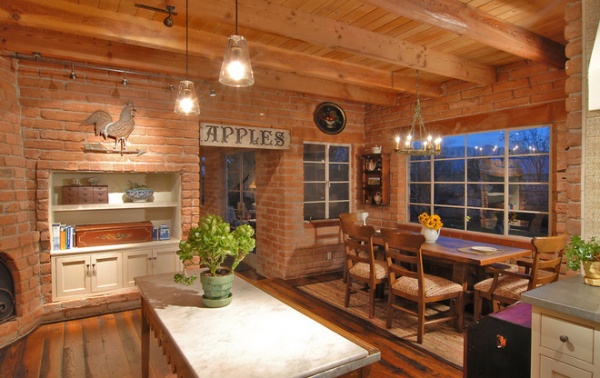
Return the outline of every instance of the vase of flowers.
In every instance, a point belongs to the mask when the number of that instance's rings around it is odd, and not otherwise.
[[[421,234],[425,237],[425,243],[435,243],[439,237],[441,229],[443,224],[439,215],[434,214],[430,215],[424,211],[418,218],[418,219],[422,226]]]

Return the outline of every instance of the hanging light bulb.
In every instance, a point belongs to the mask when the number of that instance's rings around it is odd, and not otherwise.
[[[176,101],[174,110],[176,114],[191,115],[198,115],[200,112],[198,100],[195,91],[193,82],[188,79],[189,40],[188,35],[189,31],[188,26],[189,15],[188,0],[186,0],[186,79],[180,82],[178,95]]]
[[[219,82],[224,85],[236,87],[242,87],[254,85],[254,78],[249,56],[246,38],[238,34],[238,2],[236,1],[236,9],[235,34],[228,37],[228,43],[221,69],[220,73]]]
[[[77,79],[77,76],[74,70],[74,63],[72,63],[72,68],[70,73],[69,78],[73,80]]]

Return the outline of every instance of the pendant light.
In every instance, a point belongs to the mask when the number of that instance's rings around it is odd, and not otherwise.
[[[254,85],[254,78],[249,56],[246,38],[238,34],[238,1],[236,0],[235,5],[236,6],[235,13],[236,17],[235,22],[235,34],[228,37],[228,43],[220,73],[219,82],[224,85],[235,87],[244,87]]]
[[[198,115],[200,112],[198,100],[195,91],[193,82],[188,79],[188,66],[189,52],[188,48],[189,44],[188,32],[189,13],[188,4],[188,0],[186,0],[186,79],[181,81],[179,85],[179,90],[175,105],[175,113],[186,115]]]

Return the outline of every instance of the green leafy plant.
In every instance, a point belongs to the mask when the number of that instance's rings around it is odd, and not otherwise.
[[[147,185],[143,184],[136,183],[131,181],[128,181],[129,185],[128,189],[130,190],[137,189],[150,189]]]
[[[200,219],[197,227],[190,228],[187,239],[180,241],[178,254],[184,265],[184,274],[177,274],[173,277],[175,282],[190,285],[195,281],[197,275],[188,276],[186,268],[193,266],[209,268],[205,274],[213,276],[229,274],[234,271],[242,260],[255,248],[254,229],[249,225],[240,225],[232,231],[229,223],[223,221],[221,217],[213,214],[209,214]],[[234,259],[230,268],[226,269],[222,266],[230,255]]]
[[[576,235],[571,237],[570,243],[566,246],[565,251],[566,265],[568,269],[575,271],[580,270],[581,264],[590,261],[600,261],[600,243],[594,236],[587,241]]]

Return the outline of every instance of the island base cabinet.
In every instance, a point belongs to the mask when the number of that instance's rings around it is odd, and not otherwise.
[[[539,371],[539,377],[558,378],[570,377],[571,378],[590,378],[594,377],[592,373],[555,360],[545,356],[541,356],[539,362],[540,362]]]
[[[122,264],[122,253],[99,253],[97,254],[85,254],[55,257],[54,259],[55,275],[54,280],[55,286],[54,297],[70,297],[119,289],[123,287]]]

